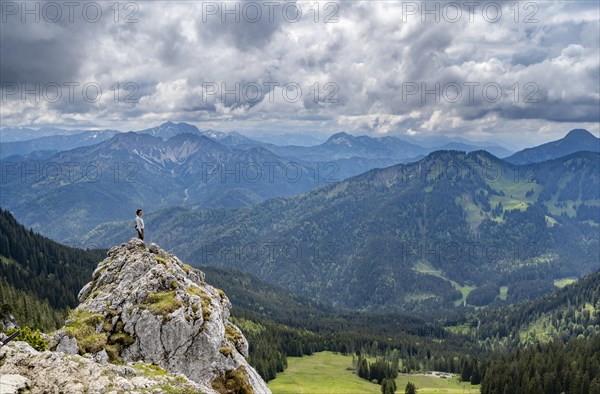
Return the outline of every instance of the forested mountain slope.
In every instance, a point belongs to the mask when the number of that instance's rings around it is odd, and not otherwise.
[[[296,196],[272,199],[253,207],[238,209],[207,210],[176,207],[148,214],[149,236],[177,252],[193,264],[228,267],[250,272],[262,279],[323,303],[343,307],[374,310],[382,308],[415,309],[448,307],[471,302],[467,297],[470,291],[482,288],[493,295],[485,302],[477,301],[482,306],[502,297],[501,286],[513,302],[552,291],[553,280],[568,277],[579,277],[597,270],[599,265],[600,183],[600,154],[580,152],[555,160],[528,166],[513,165],[484,151],[472,152],[438,151],[417,162],[378,169]],[[108,223],[91,232],[88,239],[104,239],[113,243],[130,236],[131,231],[122,224]],[[532,284],[544,286],[541,293]]]
[[[8,211],[0,209],[0,302],[3,306],[5,313],[12,312],[24,323],[44,328],[55,327],[60,321],[61,312],[56,312],[77,306],[77,293],[89,279],[98,261],[102,259],[104,252],[99,250],[85,250],[68,247],[55,242],[32,231],[19,224]]]

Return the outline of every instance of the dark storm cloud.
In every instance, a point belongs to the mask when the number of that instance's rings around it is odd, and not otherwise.
[[[81,67],[84,63],[89,61],[88,52],[94,45],[99,36],[103,35],[107,26],[113,22],[115,17],[108,8],[111,4],[90,1],[68,2],[55,2],[33,1],[24,2],[2,1],[0,8],[0,26],[1,36],[0,57],[0,79],[4,82],[18,83],[25,82],[37,82],[44,83],[51,82],[76,81]]]
[[[197,32],[207,41],[217,41],[223,43],[231,43],[239,50],[244,52],[263,48],[284,23],[294,23],[297,18],[297,10],[303,9],[294,2],[260,2],[248,0],[243,1],[221,2],[201,2],[195,5],[201,8],[201,16],[196,23]]]
[[[77,53],[77,46],[67,45],[59,39],[50,41],[41,39],[35,41],[23,39],[24,35],[3,37],[0,51],[0,83],[38,82],[45,81],[68,81],[77,75],[82,59]]]
[[[79,34],[73,34],[72,29],[58,25],[45,25],[39,24],[33,28],[28,24],[15,21],[12,23],[2,23],[2,44],[0,48],[0,78],[2,83],[65,81],[70,81],[77,76],[80,65],[85,59],[81,53],[81,49],[85,44],[85,39]]]

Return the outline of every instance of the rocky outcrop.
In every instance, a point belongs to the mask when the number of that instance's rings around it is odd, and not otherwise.
[[[127,365],[100,364],[91,358],[77,355],[68,355],[58,352],[45,351],[40,353],[24,342],[14,342],[0,349],[0,393],[67,393],[71,394],[88,393],[157,393],[174,392],[181,393],[200,393],[205,392],[201,385],[190,380],[183,375],[169,374],[165,371],[157,367],[142,363]]]
[[[247,362],[248,344],[242,332],[229,320],[231,304],[223,292],[205,283],[203,273],[182,262],[153,243],[147,246],[137,238],[110,250],[106,259],[99,264],[90,282],[79,293],[79,306],[71,312],[64,328],[55,333],[50,347],[56,351],[25,356],[29,361],[18,360],[8,349],[0,372],[20,374],[22,370],[15,366],[34,363],[49,357],[63,360],[84,359],[90,374],[100,377],[105,369],[125,379],[133,363],[141,363],[149,368],[159,368],[171,374],[181,374],[186,377],[185,384],[206,393],[248,393],[265,394],[270,392],[262,378]],[[35,388],[37,380],[35,375],[25,374]]]

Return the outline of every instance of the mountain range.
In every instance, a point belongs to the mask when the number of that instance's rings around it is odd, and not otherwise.
[[[179,123],[168,121],[160,125],[135,132],[158,136],[165,140],[177,134],[186,133],[204,135],[227,145],[237,144],[248,145],[262,145],[272,147],[282,147],[299,148],[298,152],[307,152],[300,148],[314,147],[326,144],[322,139],[314,137],[309,134],[291,133],[285,133],[278,135],[260,135],[254,138],[250,138],[236,131],[226,132],[208,129],[200,130],[195,126],[183,122]],[[121,132],[116,130],[70,130],[51,127],[45,127],[37,130],[26,128],[6,128],[0,129],[0,144],[8,144],[14,142],[30,142],[29,144],[13,145],[6,145],[6,153],[18,149],[22,153],[10,153],[14,154],[26,154],[40,149],[62,151],[85,145],[78,145],[82,135],[96,135]],[[489,143],[477,141],[472,141],[457,137],[450,138],[441,136],[426,138],[404,140],[395,136],[376,137],[360,136],[354,136],[344,132],[340,132],[330,136],[327,140],[335,139],[344,136],[350,139],[357,138],[362,140],[359,144],[365,144],[369,140],[375,140],[375,144],[386,141],[402,142],[417,149],[421,149],[421,153],[428,153],[434,150],[459,148],[463,150],[470,150],[485,149],[500,157],[508,156],[510,151],[496,143]],[[388,152],[388,157],[396,157],[398,152]],[[59,135],[61,139],[40,139],[46,137],[54,137]]]
[[[417,162],[378,169],[295,196],[271,199],[250,208],[209,210],[175,207],[147,215],[148,235],[196,264],[227,267],[250,272],[262,279],[282,286],[297,294],[334,306],[358,309],[415,309],[449,307],[466,304],[469,292],[487,286],[498,296],[503,285],[514,300],[527,298],[535,281],[552,284],[553,280],[566,277],[578,277],[598,269],[600,210],[600,153],[580,152],[561,158],[528,166],[517,166],[483,151],[473,152],[438,151]],[[113,243],[128,236],[128,228],[122,223],[100,225],[83,238],[83,244],[99,239]]]
[[[307,163],[292,161],[281,157],[259,146],[245,150],[228,147],[203,135],[185,133],[175,135],[165,141],[160,136],[130,132],[119,134],[98,144],[57,153],[49,158],[37,161],[19,160],[12,162],[3,162],[3,189],[1,205],[12,211],[24,223],[56,239],[64,240],[86,232],[100,223],[129,217],[140,206],[148,211],[175,205],[197,205],[205,207],[237,207],[251,205],[276,196],[297,194],[330,181]]]
[[[393,137],[373,138],[365,136],[356,137],[345,133],[335,134],[322,144],[313,147],[281,146],[256,141],[236,132],[201,131],[189,124],[168,122],[159,126],[135,132],[87,131],[69,134],[64,130],[38,130],[43,134],[50,131],[59,133],[28,140],[11,141],[23,136],[32,136],[35,131],[26,129],[2,129],[3,136],[11,142],[0,143],[3,191],[0,204],[13,212],[21,222],[57,240],[66,241],[75,239],[101,223],[124,219],[139,206],[152,210],[178,205],[210,207],[239,207],[256,204],[269,198],[296,194],[379,167],[384,167],[416,157],[422,157],[428,150]]]
[[[13,212],[19,220],[55,239],[65,241],[74,239],[101,223],[123,219],[139,205],[151,210],[177,205],[212,207],[239,207],[256,204],[268,198],[297,194],[377,168],[418,160],[433,150],[391,136],[378,138],[355,136],[342,132],[333,135],[321,144],[313,146],[280,146],[254,140],[236,132],[225,133],[211,130],[200,131],[195,126],[184,123],[167,122],[159,126],[135,132],[124,133],[111,130],[70,133],[65,130],[43,129],[37,131],[42,134],[58,133],[34,139],[13,141],[33,136],[36,131],[27,129],[2,129],[2,139],[0,145],[3,192],[0,204]],[[586,130],[571,131],[564,139],[540,147],[547,157],[555,158],[571,152],[573,146],[594,149],[591,139],[598,140]],[[446,143],[445,148],[472,151],[479,147],[460,140]],[[505,154],[507,150],[490,144],[488,151]]]
[[[355,136],[345,132],[339,132],[332,135],[323,143],[319,143],[317,139],[291,133],[251,138],[235,131],[227,133],[210,129],[200,130],[195,126],[185,123],[175,123],[169,121],[158,126],[135,132],[152,135],[166,140],[176,135],[186,133],[206,136],[227,146],[245,149],[260,146],[266,148],[279,155],[295,159],[327,161],[353,158],[365,160],[380,160],[370,166],[362,167],[364,171],[379,166],[378,164],[390,165],[417,159],[436,150],[455,150],[466,151],[485,150],[498,157],[505,158],[511,162],[520,164],[536,162],[552,159],[582,150],[600,151],[599,139],[584,129],[575,129],[568,133],[565,138],[514,153],[495,142],[472,141],[457,137],[451,138],[446,137],[410,138],[406,140],[393,136],[376,137],[362,136]],[[120,132],[116,130],[80,130],[72,131],[55,128],[44,128],[37,130],[25,128],[5,128],[0,131],[0,161],[14,155],[26,155],[36,152],[37,158],[41,155],[40,151],[53,153],[101,142]]]
[[[510,155],[510,151],[500,146],[470,142],[464,139],[446,140],[439,145],[424,147],[393,136],[386,136],[377,138],[366,136],[354,136],[345,132],[340,132],[332,135],[323,143],[312,145],[294,145],[289,143],[299,139],[291,135],[292,139],[286,140],[281,137],[271,139],[279,144],[270,141],[253,139],[234,131],[228,133],[212,130],[200,130],[195,126],[184,123],[174,123],[169,121],[158,126],[135,132],[161,138],[165,141],[179,134],[191,134],[208,137],[228,147],[243,149],[263,147],[281,156],[296,160],[332,162],[339,163],[338,159],[354,159],[361,160],[360,164],[354,165],[350,170],[351,163],[345,162],[340,174],[345,177],[358,174],[372,168],[418,159],[435,150],[460,150],[469,151],[484,149],[499,157]],[[40,129],[37,135],[35,130],[25,129],[6,129],[1,129],[0,148],[0,160],[15,160],[14,155],[29,155],[34,154],[36,158],[47,157],[54,153],[101,142],[120,132],[113,130],[70,131],[59,129]]]
[[[106,250],[83,250],[62,245],[29,230],[15,220],[9,212],[0,209],[0,258],[4,262],[0,267],[2,278],[0,285],[7,285],[29,295],[30,306],[48,298],[53,308],[60,309],[76,306],[79,290],[90,279],[98,261],[103,260]],[[471,334],[483,340],[504,333],[494,340],[514,348],[535,339],[533,335],[546,320],[553,328],[554,335],[561,335],[561,329],[574,324],[583,324],[582,329],[588,329],[599,317],[598,313],[594,313],[583,323],[580,317],[589,306],[599,301],[600,283],[600,270],[537,299],[514,306],[504,305],[478,310],[459,319],[451,318],[446,329],[453,331],[466,322],[470,328]],[[200,270],[206,274],[206,281],[224,290],[234,305],[234,315],[262,320],[266,319],[279,323],[318,331],[324,329],[328,320],[356,324],[357,328],[364,323],[363,317],[370,317],[374,320],[375,315],[362,315],[352,311],[337,310],[301,297],[281,287],[259,279],[250,273],[212,266],[203,266]],[[377,329],[394,331],[392,322],[403,321],[404,331],[418,333],[418,328],[427,327],[431,329],[443,319],[432,320],[421,314],[391,314],[376,316],[386,323]],[[518,331],[525,332],[526,336],[518,335]],[[37,259],[38,255],[45,255],[44,259]],[[26,320],[26,316],[19,315],[19,319]]]

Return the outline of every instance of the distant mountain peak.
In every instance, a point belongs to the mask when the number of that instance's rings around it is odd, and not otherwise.
[[[600,152],[600,139],[596,137],[588,131],[584,129],[573,129],[564,137],[558,140],[553,141],[534,147],[525,149],[516,153],[511,156],[506,158],[507,161],[518,164],[522,164],[545,161],[565,156],[580,151],[585,151]]]
[[[179,134],[186,133],[195,134],[199,135],[202,134],[196,126],[186,123],[181,122],[179,123],[175,123],[171,121],[168,121],[158,126],[151,128],[138,131],[137,133],[142,134],[148,134],[154,136],[159,137],[165,141],[174,136]]]
[[[203,134],[213,139],[221,139],[227,137],[227,133],[221,131],[209,129],[203,132]]]
[[[334,134],[330,137],[329,137],[325,143],[326,144],[346,145],[346,146],[350,147],[352,146],[352,142],[356,137],[353,136],[345,132],[339,132],[335,134]]]
[[[345,137],[348,138],[354,138],[354,136],[346,132],[342,131],[334,134],[330,136],[328,140]]]
[[[584,139],[582,138],[588,139],[591,137],[595,139],[596,139],[596,137],[586,129],[573,129],[563,138],[566,139],[573,139],[575,138],[580,139]]]
[[[139,133],[132,131],[115,134],[113,137],[105,142],[118,141],[158,141],[161,139],[154,135],[149,134],[145,133]]]

